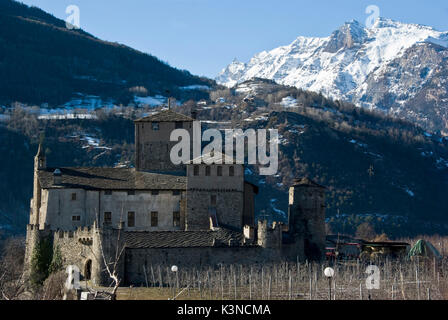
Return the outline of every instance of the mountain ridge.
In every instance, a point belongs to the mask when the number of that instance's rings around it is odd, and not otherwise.
[[[280,84],[292,86],[321,93],[333,99],[342,99],[370,109],[378,109],[393,113],[394,109],[402,109],[398,115],[417,122],[429,130],[435,131],[440,130],[448,134],[448,100],[444,100],[445,96],[436,97],[443,105],[437,113],[428,108],[420,111],[417,102],[411,101],[418,93],[425,89],[425,85],[434,79],[435,69],[428,57],[421,55],[414,65],[420,68],[417,74],[426,73],[425,77],[413,84],[417,87],[410,87],[401,82],[398,74],[394,79],[387,76],[396,70],[396,65],[400,63],[400,59],[410,54],[409,52],[420,46],[437,49],[442,57],[448,50],[448,32],[442,32],[428,26],[402,23],[388,19],[379,18],[370,29],[363,26],[355,20],[346,23],[327,37],[298,37],[291,44],[258,53],[246,63],[235,61],[222,70],[215,80],[219,83],[230,87],[252,78],[264,78],[274,80]],[[396,81],[395,91],[390,91],[387,85],[383,88],[372,81],[382,77],[391,82]],[[418,119],[412,118],[412,113],[418,113]],[[437,116],[441,116],[443,120],[438,122]],[[423,121],[426,116],[431,121]],[[447,84],[443,83],[445,90]]]

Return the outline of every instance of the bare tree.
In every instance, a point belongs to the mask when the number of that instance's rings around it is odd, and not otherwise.
[[[23,271],[24,266],[25,244],[24,238],[13,238],[6,241],[3,250],[3,254],[0,255],[0,299],[11,300],[19,299],[21,295],[25,292],[26,287],[25,275]]]
[[[88,287],[86,282],[86,288],[89,292],[93,293],[95,298],[100,297],[105,297],[112,300],[116,299],[116,293],[120,285],[122,280],[119,276],[118,269],[118,264],[121,258],[125,248],[124,244],[121,247],[121,225],[123,222],[123,217],[124,207],[122,206],[120,218],[120,226],[118,229],[116,241],[113,254],[106,254],[104,250],[103,244],[101,239],[98,244],[101,257],[97,257],[91,247],[91,251],[95,259],[100,266],[104,262],[104,269],[107,273],[112,282],[109,288],[113,288],[111,291],[107,291],[95,290]],[[98,213],[96,211],[96,217],[97,225],[99,225],[100,221]]]

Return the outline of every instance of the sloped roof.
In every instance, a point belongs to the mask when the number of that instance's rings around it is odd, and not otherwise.
[[[194,121],[194,119],[190,117],[173,111],[169,109],[168,109],[146,117],[144,117],[140,119],[135,120],[134,122],[164,122],[183,121]]]
[[[136,232],[127,231],[123,233],[124,240],[126,248],[175,248],[198,247],[229,246],[229,242],[233,246],[240,246],[244,245],[244,237],[243,233],[226,229],[218,229],[215,231],[210,230],[198,231],[164,231],[142,232],[134,231]]]
[[[294,182],[293,186],[314,187],[321,188],[325,189],[327,188],[323,186],[306,177],[305,178],[297,179]]]
[[[90,168],[46,168],[38,171],[38,177],[41,187],[45,189],[60,188],[73,188],[103,190],[186,190],[186,176],[171,174],[165,174],[137,171],[131,168],[106,168],[92,167]],[[54,177],[53,172],[57,169],[61,170],[60,183],[54,185]]]
[[[237,164],[235,159],[232,157],[230,157],[223,153],[219,152],[215,152],[213,155],[209,153],[203,154],[198,157],[194,158],[194,159],[189,161],[188,164],[194,164],[199,163],[204,164],[208,162],[209,163],[216,163],[220,160],[222,162],[218,164]]]

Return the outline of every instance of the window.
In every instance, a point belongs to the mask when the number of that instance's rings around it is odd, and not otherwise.
[[[152,190],[151,193],[151,195],[159,195],[159,190]]]
[[[196,165],[194,167],[194,176],[199,176],[199,167],[200,166]]]
[[[72,216],[72,221],[80,221],[80,217],[81,218],[78,214],[78,216]]]
[[[74,201],[77,199],[77,194],[76,193],[72,193],[71,196],[71,200]]]
[[[175,211],[174,213],[173,211],[173,226],[175,227],[179,227],[180,225],[180,213],[179,211]]]
[[[152,212],[151,213],[151,225],[152,227],[156,227],[158,224],[158,212],[154,211]]]
[[[178,129],[183,128],[183,122],[178,121],[176,122],[175,123],[175,129]]]
[[[112,213],[110,212],[104,212],[104,224],[109,225],[111,225],[112,221]]]
[[[112,195],[112,191],[110,190],[105,190],[105,195]]]
[[[217,176],[222,176],[222,166],[218,166],[217,169]]]
[[[135,227],[135,212],[128,212],[128,227]]]
[[[230,166],[229,169],[229,176],[234,176],[234,166]]]
[[[180,190],[173,190],[173,196],[177,196],[180,195]]]
[[[217,200],[217,196],[215,195],[211,195],[211,199],[210,203],[211,201],[211,206],[216,206]]]
[[[206,166],[206,176],[210,176],[211,174],[211,170],[210,166]]]
[[[152,122],[152,130],[154,131],[158,131],[159,129],[159,122]]]
[[[127,192],[128,196],[133,195],[135,195],[135,190],[128,190]]]

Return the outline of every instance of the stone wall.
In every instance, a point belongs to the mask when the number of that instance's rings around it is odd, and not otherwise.
[[[308,257],[314,259],[319,259],[323,258],[325,251],[325,238],[326,234],[325,227],[325,188],[306,186],[295,186],[290,188],[289,193],[289,208],[290,230],[294,239],[298,242],[303,239],[304,254]]]
[[[244,203],[244,195],[242,191],[222,190],[197,190],[193,189],[187,191],[187,211],[185,223],[186,230],[205,230],[210,229],[210,212],[211,208],[215,208],[219,226],[230,226],[236,228],[242,229],[242,215]],[[211,197],[216,196],[216,204],[214,207],[211,203]]]
[[[183,224],[174,227],[173,220],[173,212],[181,212],[181,216],[185,215],[182,211],[185,207],[181,207],[181,202],[185,197],[184,191],[178,195],[174,195],[172,191],[159,191],[157,195],[152,195],[151,191],[135,191],[135,195],[128,195],[127,191],[113,191],[111,195],[106,195],[104,191],[98,191],[78,189],[42,189],[42,204],[40,210],[40,221],[46,224],[53,230],[59,229],[66,230],[75,230],[79,227],[86,226],[92,226],[94,222],[98,219],[101,226],[104,221],[104,212],[111,212],[112,221],[110,225],[117,227],[120,221],[125,221],[124,230],[138,231],[180,230],[184,228]],[[128,225],[128,212],[135,212],[135,227],[129,227]],[[157,212],[158,220],[157,226],[151,226],[151,212]],[[80,216],[80,221],[73,220],[73,216]],[[72,194],[76,194],[76,200],[72,200]]]
[[[136,153],[136,169],[140,171],[185,171],[185,165],[175,165],[171,162],[170,155],[171,148],[178,142],[171,142],[170,139],[171,132],[175,129],[175,122],[159,122],[159,130],[152,130],[152,122],[135,122],[135,129]],[[182,128],[188,130],[191,138],[192,134],[192,122],[182,122]]]
[[[186,230],[205,230],[210,228],[210,213],[215,210],[218,220],[218,224],[237,228],[242,230],[243,224],[244,200],[244,168],[242,165],[208,165],[203,164],[198,165],[199,171],[199,175],[194,175],[194,168],[196,165],[187,165],[187,203],[185,223]],[[222,176],[218,176],[217,171],[219,166],[222,167]],[[234,176],[229,175],[230,166],[234,167]],[[210,175],[206,177],[206,168],[210,167]],[[216,204],[212,204],[212,195],[216,200]]]
[[[193,267],[200,268],[204,266],[209,266],[213,267],[222,264],[226,265],[235,264],[245,264],[262,263],[270,261],[278,261],[282,259],[280,251],[267,251],[257,246],[249,246],[245,247],[217,247],[195,248],[180,248],[158,249],[126,249],[125,266],[126,271],[125,284],[144,285],[146,280],[145,273],[150,282],[152,278],[151,266],[158,280],[158,266],[170,267],[176,264],[179,268],[188,267]]]
[[[96,284],[101,284],[101,271],[103,263],[101,253],[99,249],[99,243],[100,237],[98,229],[87,227],[79,228],[74,231],[65,231],[59,230],[53,232],[53,254],[55,254],[58,249],[60,252],[62,257],[62,261],[64,269],[70,265],[76,265],[78,268],[83,279],[86,275],[88,261],[90,261],[90,268],[91,280]]]

